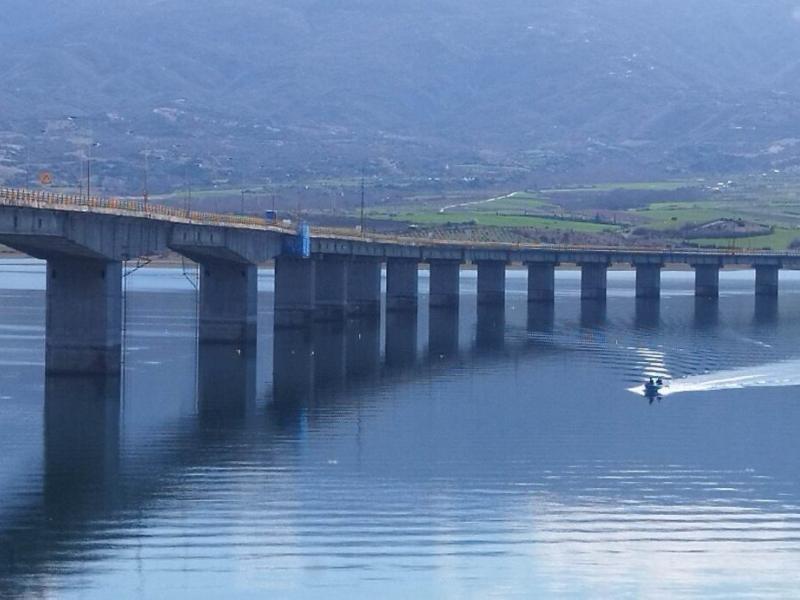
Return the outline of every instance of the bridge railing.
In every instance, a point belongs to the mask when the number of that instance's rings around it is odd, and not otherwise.
[[[0,188],[0,205],[6,205],[41,208],[65,208],[81,210],[101,209],[130,212],[137,216],[148,218],[161,217],[184,220],[192,223],[247,226],[262,228],[274,228],[277,224],[260,217],[191,210],[136,200],[113,198],[87,197],[78,195],[46,192],[12,188]]]
[[[291,234],[295,233],[294,228],[282,226],[261,217],[191,210],[136,200],[113,198],[87,197],[79,195],[0,187],[0,205],[85,211],[95,210],[102,212],[116,213],[120,211],[142,218],[161,218],[192,224],[230,226],[277,230]],[[800,257],[800,253],[796,251],[780,252],[741,248],[646,248],[568,244],[552,244],[532,242],[524,243],[437,239],[372,232],[362,232],[356,229],[314,227],[311,231],[313,237],[412,246],[432,246],[492,249],[507,251],[533,249],[563,252],[611,252],[642,255],[657,253],[684,255],[712,255],[717,256],[730,255]]]

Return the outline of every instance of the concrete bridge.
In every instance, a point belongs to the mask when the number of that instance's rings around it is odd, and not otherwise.
[[[605,300],[607,268],[623,263],[636,269],[636,297],[659,298],[661,269],[669,265],[688,265],[694,269],[697,297],[718,297],[720,268],[736,265],[756,269],[755,295],[777,296],[779,269],[800,269],[800,253],[655,250],[457,242],[362,234],[351,230],[315,229],[312,233],[308,256],[293,251],[297,231],[254,217],[197,212],[133,201],[92,198],[0,188],[0,243],[47,261],[46,369],[50,373],[114,373],[120,370],[123,263],[174,251],[199,264],[199,336],[201,343],[252,343],[256,338],[257,265],[275,261],[275,328],[306,327],[314,321],[336,321],[351,317],[379,315],[381,308],[381,277],[386,266],[386,313],[416,312],[418,304],[418,268],[424,262],[430,269],[429,301],[432,308],[458,308],[460,267],[469,262],[477,267],[478,305],[499,306],[505,302],[505,267],[514,263],[527,266],[529,303],[554,303],[556,267],[567,264],[581,268],[581,297],[587,300]]]

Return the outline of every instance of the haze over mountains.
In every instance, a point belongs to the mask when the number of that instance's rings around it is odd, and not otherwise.
[[[91,151],[106,190],[133,193],[140,188],[144,151],[150,153],[153,185],[164,190],[180,186],[188,174],[198,185],[352,177],[362,171],[387,177],[449,177],[487,182],[607,180],[794,168],[800,158],[800,1],[770,0],[315,0],[114,0],[37,1],[5,0],[0,29],[0,181],[21,184],[26,170],[51,169],[66,186],[77,180],[80,156]]]

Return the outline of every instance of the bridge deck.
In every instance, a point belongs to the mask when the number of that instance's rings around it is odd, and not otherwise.
[[[633,247],[487,242],[439,239],[421,239],[416,237],[360,232],[354,229],[313,227],[311,233],[315,253],[398,256],[397,248],[407,249],[405,256],[424,260],[440,258],[470,260],[484,260],[577,262],[596,259],[622,263],[634,262],[638,260],[690,264],[709,261],[721,264],[749,264],[773,262],[785,268],[800,268],[800,252],[780,252],[744,249],[711,249],[641,248]],[[0,207],[5,206],[117,216],[186,225],[218,227],[292,235],[296,234],[295,228],[277,224],[260,217],[190,210],[135,200],[92,197],[8,188],[0,188]],[[383,247],[384,252],[363,251],[369,244]],[[385,252],[390,246],[394,251]]]

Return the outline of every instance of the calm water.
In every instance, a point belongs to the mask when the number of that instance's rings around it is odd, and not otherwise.
[[[85,598],[461,598],[562,596],[623,597],[788,597],[800,591],[800,276],[785,272],[779,302],[754,302],[752,272],[723,273],[720,302],[695,302],[690,272],[666,274],[661,304],[638,303],[632,298],[633,273],[610,273],[610,296],[605,308],[579,302],[577,272],[559,272],[556,308],[527,313],[524,273],[510,273],[506,313],[476,311],[474,275],[464,274],[461,314],[429,317],[424,296],[419,316],[272,335],[272,274],[261,273],[258,351],[195,344],[195,290],[180,269],[144,269],[127,277],[125,376],[121,383],[43,378],[44,278],[41,264],[15,261],[0,268],[0,597]],[[669,394],[652,403],[631,391],[649,373],[674,378]]]

